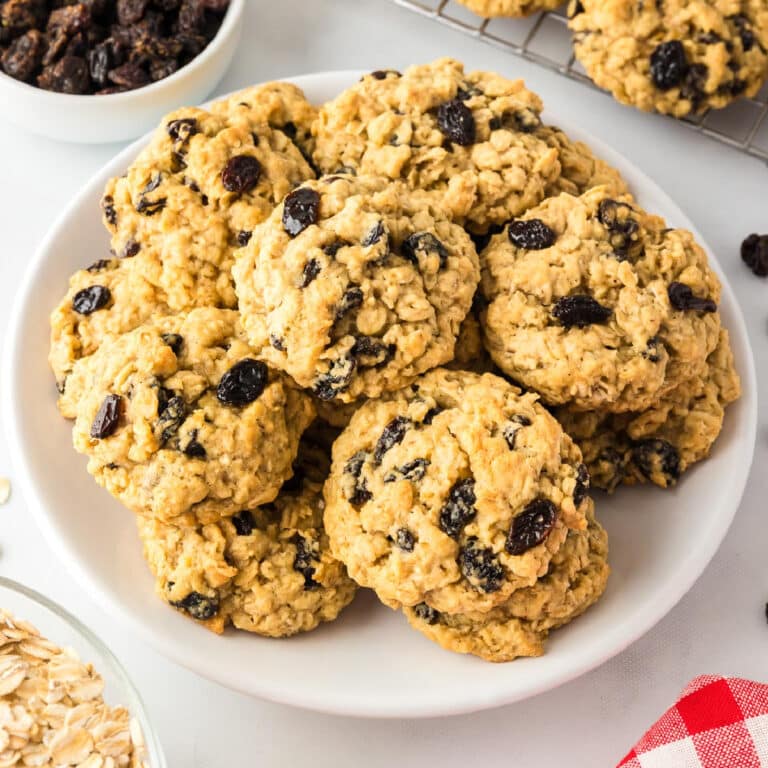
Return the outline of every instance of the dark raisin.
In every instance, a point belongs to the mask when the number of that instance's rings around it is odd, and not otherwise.
[[[607,199],[600,202],[598,209],[598,219],[608,231],[609,235],[608,240],[615,254],[619,260],[629,259],[633,261],[642,256],[643,246],[639,238],[639,224],[633,216],[635,211],[629,204]]]
[[[180,334],[174,333],[165,333],[161,334],[161,338],[164,343],[170,347],[176,357],[180,356],[183,344],[183,338]]]
[[[752,271],[756,276],[763,277],[768,276],[768,235],[750,234],[743,242],[741,246],[741,257],[743,261]]]
[[[129,239],[125,244],[121,253],[121,258],[132,258],[136,256],[141,249],[141,244],[133,239]]]
[[[403,257],[421,269],[426,269],[428,266],[428,261],[422,265],[422,259],[429,259],[431,254],[437,254],[440,269],[444,268],[448,257],[448,253],[444,245],[432,234],[428,232],[418,232],[410,235],[402,242],[401,251]]]
[[[299,288],[305,288],[317,277],[321,270],[321,264],[317,259],[311,258],[305,264],[303,270],[301,279],[299,283]]]
[[[363,247],[368,247],[378,242],[385,233],[385,228],[382,221],[378,221],[368,232],[361,243]]]
[[[270,345],[275,349],[279,351],[285,351],[286,349],[284,340],[280,337],[274,334],[270,334],[269,338],[270,340]]]
[[[219,610],[219,601],[217,597],[207,597],[197,592],[193,591],[180,601],[171,601],[171,605],[186,612],[193,618],[197,620],[204,621],[208,620],[216,616]]]
[[[445,409],[439,406],[434,406],[428,410],[423,419],[422,423],[426,425],[431,425],[435,417]]]
[[[465,526],[475,517],[476,513],[475,503],[476,499],[474,488],[475,484],[474,479],[466,478],[455,483],[449,492],[448,499],[441,509],[439,517],[439,525],[442,531],[456,540]]]
[[[754,46],[756,42],[756,38],[749,21],[744,15],[737,15],[729,18],[729,19],[736,27],[741,40],[744,52],[749,52]]]
[[[471,110],[459,99],[452,99],[440,105],[437,112],[437,121],[440,131],[451,141],[462,146],[469,146],[475,142],[476,134],[475,120]]]
[[[234,527],[238,536],[250,536],[255,526],[255,522],[252,513],[248,510],[243,510],[235,514],[231,519]]]
[[[531,425],[531,420],[527,416],[520,414],[513,416],[510,420],[511,423],[505,426],[502,434],[511,450],[515,450],[516,444],[516,436],[520,429]]]
[[[111,299],[111,292],[107,287],[99,285],[93,285],[78,291],[75,295],[72,302],[72,306],[75,312],[82,315],[89,315],[94,312],[105,307]]]
[[[282,217],[283,228],[291,237],[295,237],[308,227],[318,222],[320,197],[315,190],[304,187],[299,187],[287,195],[285,199]]]
[[[112,196],[107,195],[102,198],[101,202],[101,206],[105,219],[111,226],[115,226],[117,223],[117,214],[114,205],[114,200]]]
[[[397,416],[386,425],[376,444],[374,451],[374,461],[376,465],[380,464],[384,454],[397,444],[401,443],[404,438],[407,431],[411,425],[411,421],[407,417],[401,416]]]
[[[238,246],[243,247],[247,246],[251,239],[252,235],[252,231],[246,230],[240,230],[237,235],[237,242]]]
[[[643,357],[653,363],[658,363],[661,359],[661,354],[659,348],[661,344],[661,340],[657,335],[648,339],[646,350],[642,353]]]
[[[217,387],[217,397],[219,401],[227,405],[242,407],[256,400],[262,393],[266,386],[268,378],[268,368],[264,363],[247,357],[237,363],[224,373]]]
[[[604,324],[612,314],[612,310],[599,304],[595,299],[587,295],[576,294],[558,299],[552,310],[552,316],[567,328],[575,326],[581,328],[585,327],[591,324]]]
[[[542,126],[542,122],[538,113],[530,109],[522,109],[524,110],[506,111],[500,116],[495,116],[490,119],[489,126],[491,130],[505,129],[525,133],[532,133]]]
[[[136,62],[129,61],[121,65],[110,70],[108,74],[110,81],[119,86],[122,86],[128,89],[133,89],[141,87],[150,83],[151,78],[147,71]]]
[[[709,75],[709,71],[706,65],[700,64],[694,64],[689,67],[680,89],[680,94],[682,98],[692,101],[692,109],[697,110],[704,99],[706,95],[706,85]]]
[[[679,479],[681,473],[679,452],[671,443],[662,439],[647,439],[634,444],[632,448],[632,459],[639,470],[645,477],[652,479],[657,473],[661,473],[671,485]]]
[[[590,487],[590,477],[589,472],[585,464],[583,463],[578,465],[575,485],[573,495],[574,504],[579,507],[588,496]]]
[[[439,620],[439,614],[436,610],[424,603],[420,603],[413,608],[414,614],[420,619],[430,625],[436,624]]]
[[[340,249],[346,245],[343,241],[335,241],[335,242],[325,245],[322,248],[323,252],[331,258],[334,258]]]
[[[396,70],[387,69],[389,70],[376,70],[370,73],[371,77],[377,80],[384,80],[390,73],[396,77],[401,77],[401,73]]]
[[[539,250],[551,247],[557,239],[557,234],[541,220],[536,218],[525,220],[514,220],[508,224],[508,236],[511,243],[517,247],[529,250]]]
[[[415,542],[414,536],[410,530],[406,528],[401,528],[396,531],[395,543],[398,548],[406,552],[411,552],[414,550]]]
[[[226,190],[238,194],[242,194],[251,190],[257,185],[261,174],[261,165],[257,159],[249,155],[238,155],[229,159],[222,171],[221,176],[223,185]]]
[[[314,558],[313,545],[297,533],[293,540],[297,550],[293,563],[293,569],[300,573],[304,576],[304,588],[307,590],[313,590],[322,586],[313,578],[316,568],[312,565]]]
[[[171,139],[176,143],[185,144],[191,137],[199,132],[198,121],[194,118],[180,118],[170,121],[166,126],[166,130]]]
[[[368,490],[365,478],[361,476],[363,467],[369,456],[365,451],[359,451],[347,461],[343,472],[351,478],[348,484],[346,495],[349,501],[355,506],[359,506],[370,500],[372,496],[371,492]]]
[[[119,24],[125,26],[133,24],[141,20],[149,4],[149,0],[117,0],[116,5],[117,16]]]
[[[317,378],[312,388],[315,395],[322,400],[332,400],[341,392],[345,391],[349,386],[357,366],[356,360],[350,355],[346,355],[332,361],[328,371]]]
[[[701,311],[707,313],[713,313],[717,311],[717,305],[712,299],[698,297],[694,295],[690,287],[680,282],[671,282],[668,288],[668,294],[671,305],[677,310],[684,311],[688,310],[697,311]]]
[[[103,259],[95,262],[87,267],[86,271],[90,273],[98,273],[111,266],[112,262],[109,260]]]
[[[675,39],[659,44],[650,56],[650,64],[651,78],[655,86],[661,90],[668,90],[681,84],[688,70],[688,62],[683,44]]]
[[[343,318],[350,311],[362,305],[364,298],[363,290],[358,286],[352,286],[347,289],[336,309],[335,318],[337,321]]]
[[[158,413],[159,419],[155,431],[159,441],[162,445],[175,436],[179,428],[186,417],[187,408],[184,399],[176,394],[170,397],[158,397]]]
[[[146,216],[153,216],[161,211],[165,208],[167,202],[167,198],[162,197],[155,200],[147,200],[143,195],[136,206],[136,211]]]
[[[195,458],[204,459],[208,456],[204,446],[197,440],[198,430],[192,430],[189,435],[189,442],[183,447],[182,451],[188,458]]]
[[[43,89],[68,94],[87,94],[91,88],[91,79],[88,64],[85,59],[79,56],[66,55],[53,65],[45,67],[37,79],[37,85]]]
[[[122,396],[111,394],[105,397],[92,423],[90,431],[90,436],[95,439],[103,439],[109,437],[116,431],[119,421],[122,409]]]
[[[11,44],[2,54],[0,58],[0,63],[4,72],[15,79],[25,82],[30,82],[41,64],[45,45],[44,37],[39,30],[30,30],[23,35],[15,39]]]
[[[387,345],[374,338],[366,336],[357,336],[351,349],[351,353],[359,362],[359,364],[368,367],[378,365],[388,362],[394,354],[395,349],[394,345]],[[364,361],[359,360],[360,358],[369,358]]]
[[[557,508],[552,502],[546,499],[540,498],[529,503],[521,513],[514,518],[505,546],[506,551],[512,555],[520,555],[543,542],[551,531],[557,519]]]
[[[406,463],[399,467],[397,467],[384,478],[384,482],[393,482],[398,479],[398,475],[402,476],[403,478],[413,482],[417,482],[421,480],[426,473],[427,469],[430,464],[428,459],[420,458]]]
[[[488,593],[496,592],[501,586],[504,575],[504,569],[495,556],[491,549],[479,547],[477,538],[471,536],[459,551],[458,560],[459,568],[462,574],[470,583],[474,587]]]

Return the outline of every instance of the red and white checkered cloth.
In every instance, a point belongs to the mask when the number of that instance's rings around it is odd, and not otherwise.
[[[689,683],[674,706],[665,713],[619,764],[618,768],[768,768],[768,685],[737,678],[726,678],[718,676],[699,676]]]

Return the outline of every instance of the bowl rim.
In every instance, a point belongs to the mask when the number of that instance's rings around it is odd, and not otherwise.
[[[10,578],[0,575],[0,590],[5,589],[16,593],[45,609],[68,625],[99,653],[100,659],[80,659],[86,663],[90,663],[97,674],[102,674],[96,665],[103,660],[118,679],[123,690],[131,700],[121,705],[127,707],[130,714],[138,720],[142,730],[142,735],[147,746],[150,768],[167,768],[167,763],[159,739],[148,716],[142,697],[122,663],[101,638],[88,626],[61,605],[36,590]],[[39,631],[44,638],[58,645],[59,641],[53,637],[48,637],[32,619],[12,614],[15,619],[27,621]],[[120,706],[120,703],[111,703],[110,706]]]
[[[353,695],[342,696],[330,701],[323,691],[297,694],[278,686],[262,686],[258,692],[246,686],[239,675],[210,673],[200,669],[193,654],[153,632],[130,610],[115,600],[106,586],[95,584],[86,566],[77,560],[55,534],[37,492],[22,449],[26,442],[16,408],[16,390],[13,363],[21,354],[22,311],[34,289],[34,278],[43,265],[43,256],[50,250],[59,230],[81,204],[81,200],[103,173],[105,167],[136,154],[150,138],[151,131],[120,150],[85,183],[51,225],[30,262],[20,284],[9,320],[1,378],[7,394],[0,401],[3,422],[10,445],[15,448],[11,456],[25,500],[48,543],[80,586],[95,598],[107,612],[128,625],[140,638],[167,658],[206,678],[247,695],[336,715],[373,718],[434,717],[474,712],[523,700],[560,686],[594,669],[620,653],[649,631],[668,614],[697,581],[719,548],[734,518],[745,489],[753,460],[757,431],[757,404],[758,392],[754,355],[741,306],[714,252],[679,205],[635,163],[603,141],[582,131],[565,116],[544,113],[547,120],[561,125],[574,140],[587,141],[598,156],[647,187],[653,187],[658,207],[681,226],[688,228],[713,260],[712,266],[723,283],[723,299],[727,300],[732,338],[737,337],[744,353],[737,358],[743,387],[741,403],[746,430],[741,433],[742,450],[747,458],[727,479],[734,500],[729,512],[710,521],[705,538],[699,547],[682,555],[673,574],[676,587],[641,603],[622,627],[619,640],[612,634],[596,639],[592,650],[585,659],[563,671],[547,675],[522,691],[492,690],[430,703],[419,700],[413,702],[361,701]],[[306,90],[331,80],[352,83],[366,70],[355,69],[318,72],[284,78]],[[221,94],[215,100],[226,98],[229,94]]]
[[[51,101],[51,106],[84,106],[98,103],[116,106],[127,103],[139,96],[153,96],[167,86],[172,86],[196,71],[204,67],[222,45],[234,33],[246,7],[246,0],[230,0],[230,4],[215,36],[203,50],[186,64],[169,76],[138,88],[111,94],[67,94],[55,91],[50,91],[12,77],[0,69],[0,87],[7,87],[31,98],[35,98],[34,94]]]

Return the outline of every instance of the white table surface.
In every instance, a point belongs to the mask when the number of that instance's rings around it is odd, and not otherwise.
[[[583,678],[524,703],[473,715],[426,721],[369,721],[337,718],[276,705],[235,694],[171,664],[108,619],[58,565],[34,525],[19,494],[0,510],[0,572],[35,587],[63,604],[93,627],[123,660],[144,697],[172,768],[221,768],[244,765],[273,766],[442,766],[613,766],[691,677],[706,672],[768,680],[768,630],[764,610],[768,594],[766,498],[768,491],[768,431],[767,405],[761,406],[757,451],[747,492],[723,546],[696,586],[656,628],[619,656]],[[664,120],[620,107],[602,95],[392,5],[388,0],[252,0],[248,5],[243,40],[234,63],[216,92],[221,93],[259,81],[322,70],[357,68],[399,68],[445,55],[459,57],[471,68],[491,69],[522,77],[557,111],[612,145],[654,177],[688,213],[719,256],[745,312],[761,382],[768,381],[768,282],[754,278],[738,259],[738,245],[749,231],[768,231],[768,170],[764,165]],[[56,215],[78,189],[120,146],[70,146],[26,135],[0,118],[0,331],[6,328],[15,288],[30,257]],[[0,437],[0,474],[12,477],[6,441]],[[371,663],[397,663],[396,659],[371,658]],[[686,510],[695,525],[695,510]],[[86,253],[84,263],[98,257]]]

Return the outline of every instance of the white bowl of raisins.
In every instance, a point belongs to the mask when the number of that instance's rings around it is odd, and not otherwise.
[[[0,5],[0,114],[30,132],[60,140],[81,143],[101,143],[127,140],[149,131],[163,114],[179,106],[203,102],[221,78],[231,62],[240,37],[245,0],[90,0],[66,5],[48,0],[8,0]]]

